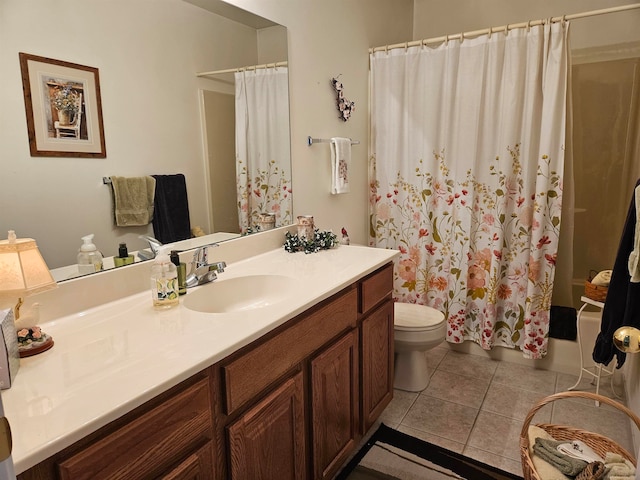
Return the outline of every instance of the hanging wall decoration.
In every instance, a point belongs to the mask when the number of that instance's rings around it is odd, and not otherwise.
[[[19,55],[26,111],[28,136],[31,156],[54,157],[74,157],[105,158],[106,154],[100,93],[99,72],[96,68],[38,56],[20,52]]]
[[[340,112],[339,118],[346,122],[350,118],[353,111],[355,111],[355,102],[350,101],[345,98],[343,92],[344,87],[342,83],[338,79],[340,75],[336,76],[338,77],[332,78],[331,82],[333,87],[336,92],[337,96],[337,107]]]

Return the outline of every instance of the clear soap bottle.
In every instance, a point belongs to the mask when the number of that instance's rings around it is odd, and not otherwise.
[[[150,283],[153,303],[154,307],[160,309],[170,308],[179,304],[179,288],[177,271],[176,267],[171,261],[169,257],[166,253],[160,253],[155,259],[154,263],[151,270],[151,279]]]
[[[79,273],[83,275],[85,274],[92,273],[103,270],[103,257],[100,251],[99,252],[93,243],[94,233],[86,236],[82,237],[83,243],[80,248],[77,257],[77,261]]]

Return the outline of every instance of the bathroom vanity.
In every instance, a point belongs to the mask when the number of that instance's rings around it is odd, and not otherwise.
[[[57,343],[48,358],[46,353],[23,362],[14,387],[2,394],[14,434],[14,461],[21,480],[47,479],[148,478],[179,479],[333,478],[393,396],[393,342],[392,261],[397,251],[342,246],[314,254],[290,254],[279,249],[230,264],[215,282],[189,291],[177,308],[154,312],[148,291],[51,322],[45,326]],[[252,290],[253,305],[243,290]]]

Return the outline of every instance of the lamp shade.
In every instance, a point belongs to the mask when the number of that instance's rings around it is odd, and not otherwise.
[[[0,241],[0,298],[12,298],[23,297],[56,288],[56,284],[45,262],[38,249],[35,240],[29,238],[17,239],[14,232],[10,230],[8,239]]]

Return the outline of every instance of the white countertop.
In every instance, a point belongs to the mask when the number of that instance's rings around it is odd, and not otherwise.
[[[159,312],[153,308],[150,292],[144,292],[82,312],[41,324],[43,329],[54,338],[55,344],[52,349],[39,355],[23,359],[13,386],[2,392],[2,401],[13,432],[13,457],[16,473],[20,473],[230,354],[393,259],[397,251],[355,246],[340,247],[312,254],[286,252],[281,248],[231,264],[214,283],[195,288],[214,290],[216,283],[235,277],[268,273],[294,277],[297,284],[295,293],[282,302],[255,310],[218,314],[197,313],[182,306]]]

